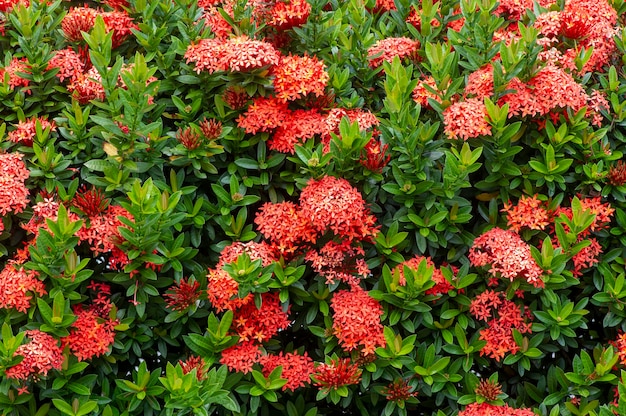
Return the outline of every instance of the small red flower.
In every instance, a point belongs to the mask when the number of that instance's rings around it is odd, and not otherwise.
[[[5,374],[8,379],[25,380],[31,377],[35,380],[47,375],[50,370],[57,369],[61,369],[63,358],[62,349],[59,345],[57,340],[48,334],[38,330],[27,330],[25,335],[29,342],[20,346],[15,352],[15,356],[22,356],[23,360],[18,364],[7,369]]]
[[[165,301],[169,308],[175,311],[184,311],[196,303],[196,302],[200,297],[201,293],[199,290],[200,284],[195,280],[190,283],[187,279],[183,278],[176,286],[171,287],[167,293],[163,295]]]
[[[334,295],[331,301],[331,306],[333,310],[333,332],[344,350],[351,351],[361,347],[363,355],[373,354],[376,348],[384,346],[386,342],[383,333],[383,327],[380,320],[383,310],[382,306],[365,291],[358,286],[352,286],[351,290],[341,290]]]
[[[281,350],[278,355],[268,355],[261,357],[259,361],[263,368],[262,371],[266,378],[276,367],[281,366],[282,370],[281,378],[289,380],[282,388],[283,391],[288,390],[295,391],[298,387],[303,387],[310,382],[310,376],[314,373],[315,369],[313,361],[306,352],[301,355],[297,353],[283,353]]]
[[[327,392],[338,389],[340,387],[359,383],[361,379],[362,370],[356,365],[352,363],[348,358],[332,360],[329,364],[322,364],[316,367],[315,372],[312,376],[314,382],[322,391]]]

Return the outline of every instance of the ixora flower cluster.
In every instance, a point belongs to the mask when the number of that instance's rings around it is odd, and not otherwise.
[[[235,372],[250,373],[258,363],[267,377],[277,366],[282,366],[282,378],[287,380],[282,390],[294,390],[309,383],[312,377],[316,384],[327,391],[359,382],[361,371],[358,364],[347,358],[316,366],[306,351],[274,354],[262,348],[292,324],[289,314],[289,304],[280,301],[278,292],[260,292],[260,308],[252,292],[243,294],[240,275],[229,270],[228,265],[237,262],[242,254],[266,268],[277,262],[303,257],[319,275],[325,277],[327,285],[343,282],[350,288],[335,291],[329,303],[333,311],[330,333],[335,336],[344,351],[357,353],[358,357],[373,357],[376,349],[385,345],[381,320],[382,306],[359,285],[359,276],[366,277],[371,273],[361,257],[364,253],[361,244],[372,239],[378,232],[375,218],[369,212],[359,192],[343,179],[327,176],[317,180],[312,180],[302,189],[299,204],[288,202],[264,204],[258,212],[254,222],[267,241],[231,244],[222,251],[219,262],[208,274],[207,299],[217,312],[233,311],[233,332],[238,338],[238,343],[222,351],[220,362]],[[198,285],[183,281],[165,296],[170,309],[182,311],[191,306],[203,296]]]
[[[0,389],[0,415],[284,415],[331,416],[336,414],[465,416],[600,415],[626,414],[626,102],[626,5],[610,0],[457,0],[410,2],[387,0],[314,1],[310,0],[96,0],[86,3],[34,0],[0,0]]]

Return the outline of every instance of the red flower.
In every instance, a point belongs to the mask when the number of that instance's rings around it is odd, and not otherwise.
[[[196,377],[198,381],[203,381],[206,377],[208,365],[204,360],[204,359],[198,356],[190,356],[186,361],[180,360],[179,361],[183,371],[183,374],[187,374],[191,372],[196,368]]]
[[[253,302],[247,302],[235,310],[233,321],[234,329],[240,338],[240,342],[254,341],[258,343],[267,341],[280,331],[286,329],[290,324],[288,317],[288,312],[284,312],[278,297],[278,293],[261,293],[262,302],[260,310]]]
[[[518,409],[512,408],[507,405],[499,406],[494,405],[484,402],[486,403],[474,403],[467,406],[463,411],[459,412],[458,416],[533,416],[536,414],[531,410],[522,408]]]
[[[534,230],[544,230],[546,226],[550,224],[552,220],[552,216],[548,210],[545,203],[539,200],[536,195],[532,197],[522,196],[519,200],[517,205],[513,206],[510,201],[504,204],[502,211],[507,213],[507,224],[512,231],[519,232],[524,227]]]
[[[363,355],[373,354],[376,348],[385,346],[385,339],[383,333],[383,327],[380,321],[383,310],[382,306],[365,291],[358,286],[352,286],[351,290],[341,290],[334,295],[331,301],[331,306],[333,310],[333,332],[344,350],[349,351],[362,347]]]
[[[175,311],[184,311],[196,303],[196,302],[200,297],[200,284],[195,280],[190,283],[187,279],[183,278],[176,286],[171,287],[167,293],[163,295],[165,301],[169,308]]]
[[[246,374],[252,371],[254,364],[258,363],[261,357],[261,351],[258,345],[252,341],[241,343],[239,343],[222,351],[221,356],[220,363],[227,366],[230,371],[236,371]]]
[[[307,110],[300,109],[288,112],[284,120],[268,141],[268,146],[271,150],[275,150],[284,153],[294,154],[296,144],[303,143],[316,135],[322,135],[328,132],[328,128],[326,122],[326,116],[322,115],[315,109]]]
[[[110,199],[106,198],[102,190],[94,187],[87,189],[87,187],[83,185],[75,195],[71,202],[73,206],[77,208],[89,217],[94,217],[104,213],[109,205]]]
[[[623,365],[626,365],[626,333],[620,330],[620,331],[616,340],[609,343],[616,348],[620,363]]]
[[[468,256],[472,265],[480,267],[490,264],[491,266],[489,273],[495,277],[504,277],[512,280],[519,277],[526,279],[526,281],[536,287],[542,287],[543,283],[541,279],[543,272],[532,257],[528,244],[523,241],[519,235],[512,231],[508,231],[497,228],[493,228],[475,239]]]
[[[623,160],[619,160],[616,164],[610,167],[609,172],[607,176],[607,179],[610,184],[614,186],[621,186],[626,184],[626,164]]]
[[[232,33],[233,28],[223,17],[219,12],[219,8],[212,5],[208,5],[204,7],[204,11],[202,15],[202,19],[204,20],[207,27],[211,29],[211,32],[215,35],[215,39],[226,40]]]
[[[218,71],[225,71],[227,67],[225,60],[227,53],[224,47],[224,41],[217,39],[202,39],[196,44],[190,44],[184,56],[187,63],[194,62],[195,64],[195,71],[199,73],[206,70],[210,73]]]
[[[83,37],[81,32],[85,32],[89,33],[94,26],[96,18],[100,13],[98,10],[87,7],[72,7],[64,17],[61,23],[61,27],[64,34],[67,39],[72,42],[83,42]]]
[[[39,122],[42,131],[48,128],[52,131],[56,130],[56,125],[54,121],[51,122],[44,118],[40,117],[32,117],[24,121],[20,121],[17,125],[15,130],[9,132],[8,137],[9,140],[14,143],[21,143],[22,145],[32,147],[33,141],[36,135],[36,123]]]
[[[222,122],[215,119],[204,119],[199,125],[202,132],[206,139],[210,141],[215,140],[219,138],[222,132]]]
[[[295,353],[283,353],[281,350],[278,355],[268,355],[261,357],[259,361],[262,366],[262,372],[266,378],[276,367],[281,366],[282,370],[281,378],[289,380],[282,388],[283,391],[288,390],[295,391],[298,387],[303,387],[310,382],[310,376],[314,373],[315,369],[313,360],[308,356],[306,352],[302,355]]]
[[[470,74],[465,89],[465,93],[480,99],[487,97],[491,97],[493,94],[494,83],[493,85],[493,69],[490,63],[486,65]]]
[[[48,70],[57,68],[60,70],[55,76],[62,82],[67,79],[71,82],[76,81],[83,72],[84,70],[84,65],[81,56],[72,49],[68,47],[68,48],[62,50],[56,51],[54,56],[48,63]]]
[[[401,378],[397,378],[383,389],[382,393],[384,394],[387,400],[395,402],[402,403],[418,395],[418,391],[410,391],[414,388],[408,384],[407,380]]]
[[[38,277],[38,273],[34,271],[24,269],[14,264],[9,263],[5,265],[0,274],[0,308],[7,309],[14,309],[25,314],[31,306],[31,301],[34,296],[42,296],[47,293],[44,284]]]
[[[367,143],[364,149],[365,154],[361,156],[359,163],[369,170],[378,173],[382,172],[383,167],[387,165],[391,159],[391,155],[386,154],[389,146],[373,138]]]
[[[266,42],[251,39],[246,36],[239,36],[231,39],[224,45],[227,51],[226,58],[228,70],[235,72],[248,71],[250,70],[278,64],[280,57],[280,53],[270,44]]]
[[[494,381],[487,379],[482,379],[476,387],[475,389],[475,393],[480,396],[484,398],[485,400],[490,402],[498,400],[498,396],[503,393],[502,389],[500,384]]]
[[[266,42],[251,39],[244,35],[226,40],[214,39],[201,39],[197,44],[193,44],[189,46],[185,54],[187,63],[194,62],[198,73],[206,69],[210,74],[217,71],[231,71],[236,72],[247,71],[277,64],[280,58],[279,52],[270,44]]]
[[[430,109],[431,107],[427,99],[431,99],[441,104],[442,100],[439,94],[437,94],[438,90],[437,85],[433,77],[429,75],[420,80],[414,89],[412,93],[412,97],[415,102],[419,104],[422,108],[426,109]],[[440,91],[440,93],[445,93],[445,91]]]
[[[349,240],[369,240],[377,234],[376,218],[371,214],[358,190],[354,188],[344,179],[326,176],[319,180],[312,179],[302,191],[300,197],[300,205],[304,216],[310,218],[313,228],[322,234],[330,231],[337,236]]]
[[[470,98],[464,101],[457,102],[445,109],[443,113],[444,121],[444,131],[449,139],[461,139],[466,140],[483,136],[489,136],[492,134],[488,119],[488,115],[486,107],[482,99],[476,98]]]
[[[12,90],[18,87],[28,87],[31,82],[27,79],[19,75],[19,73],[31,74],[30,68],[28,62],[26,58],[19,58],[13,57],[9,65],[4,68],[0,68],[0,82],[4,82],[5,74],[9,74],[9,86]],[[26,92],[30,93],[30,90],[26,90]]]
[[[81,303],[74,308],[74,312],[77,317],[76,321],[72,324],[69,335],[61,339],[63,347],[69,346],[70,351],[81,361],[106,354],[109,351],[115,340],[115,327],[119,322],[116,320],[111,320],[108,316],[112,306],[106,292],[99,293],[96,299],[88,309],[84,309]]]
[[[126,226],[117,218],[121,216],[132,220],[131,214],[125,209],[119,206],[113,205],[109,205],[104,212],[89,217],[89,221],[85,222],[77,234],[81,241],[86,241],[94,254],[110,253],[116,249],[118,244],[123,240],[119,231],[118,227]]]
[[[25,335],[29,342],[18,347],[14,355],[23,357],[23,360],[18,364],[7,369],[5,373],[6,377],[10,379],[25,380],[29,378],[38,379],[43,376],[46,376],[51,369],[60,369],[64,360],[62,352],[62,348],[58,345],[58,341],[50,335],[39,330],[27,330]]]
[[[322,391],[328,392],[331,390],[335,390],[343,386],[358,384],[361,379],[362,370],[356,365],[351,363],[349,358],[332,360],[329,364],[322,364],[316,367],[316,372],[311,376],[316,386],[320,387]]]
[[[115,11],[101,13],[105,26],[107,32],[113,31],[112,42],[112,48],[115,48],[121,45],[132,33],[132,29],[139,29],[127,12],[117,10]]]
[[[192,151],[198,149],[203,143],[202,137],[200,135],[196,130],[191,127],[186,127],[185,129],[179,128],[176,134],[176,139],[187,149]]]
[[[105,91],[102,85],[102,78],[95,68],[91,68],[87,73],[81,74],[67,86],[67,89],[80,104],[87,104],[92,100],[103,101],[105,98]]]
[[[253,103],[248,107],[247,111],[239,116],[237,120],[237,125],[248,133],[253,134],[260,132],[269,132],[281,126],[287,118],[289,111],[286,103],[279,100],[273,97],[264,98],[263,96],[255,99]]]
[[[286,30],[303,25],[307,20],[311,12],[311,6],[307,0],[292,0],[290,1],[277,1],[274,5],[270,12],[271,16],[271,20],[267,23],[279,30]]]
[[[419,41],[404,37],[390,37],[378,41],[372,46],[368,50],[369,67],[376,68],[382,65],[384,61],[391,63],[396,56],[400,58],[401,60],[405,58],[414,59],[417,57],[417,52],[420,46]]]
[[[252,241],[247,243],[235,242],[224,248],[221,253],[219,262],[216,268],[220,268],[224,265],[236,261],[239,256],[244,253],[248,254],[252,261],[259,259],[262,259],[262,266],[265,267],[277,260],[271,247],[264,242],[258,243]]]
[[[13,153],[0,153],[0,215],[4,216],[11,212],[20,213],[28,204],[28,200],[29,192],[25,185],[25,181],[31,174],[22,160],[23,154],[15,152]]]
[[[531,325],[525,321],[529,318],[528,314],[513,302],[506,299],[502,293],[493,292],[488,290],[477,296],[470,304],[470,311],[474,317],[480,320],[488,321],[488,327],[480,331],[480,339],[488,342],[480,351],[480,355],[486,355],[498,361],[500,361],[508,353],[514,354],[518,352],[520,347],[516,343],[513,337],[512,330],[515,329],[522,333],[529,333],[531,330]]]
[[[273,82],[276,95],[279,100],[286,102],[302,98],[309,94],[320,96],[324,95],[325,89],[329,79],[329,75],[325,70],[325,62],[315,57],[303,56],[290,55],[282,57],[273,70],[275,77]]]
[[[216,268],[210,270],[207,276],[208,280],[207,296],[212,306],[219,312],[226,310],[234,310],[245,304],[253,300],[253,294],[249,293],[245,298],[238,297],[238,292],[239,284],[224,270]]]
[[[27,0],[0,0],[0,13],[7,14],[12,10],[15,5],[21,4],[25,7],[29,7],[29,1]]]
[[[581,250],[572,258],[574,265],[574,270],[572,270],[572,274],[574,277],[578,277],[582,276],[582,270],[586,269],[591,267],[599,262],[599,256],[602,252],[602,248],[598,242],[595,238],[588,238],[591,244]]]
[[[266,203],[261,207],[257,213],[254,221],[260,233],[274,245],[282,253],[294,253],[304,242],[315,242],[316,238],[316,232],[312,227],[309,219],[302,212],[298,205],[291,202],[284,202],[280,203]]]

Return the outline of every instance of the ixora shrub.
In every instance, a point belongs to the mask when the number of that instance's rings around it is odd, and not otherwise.
[[[515,1],[511,0],[371,1],[116,0],[81,2],[26,0],[1,0],[0,11],[0,412],[6,415],[352,415],[626,415],[626,163],[626,4],[621,0]]]

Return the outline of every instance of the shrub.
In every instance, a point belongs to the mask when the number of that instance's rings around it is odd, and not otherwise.
[[[626,176],[623,155],[626,145],[625,4],[619,0],[517,1],[303,1],[112,0],[86,3],[6,0],[0,3],[0,239],[0,375],[0,410],[7,415],[285,414],[290,415],[609,415],[625,414],[626,318],[625,310]]]

